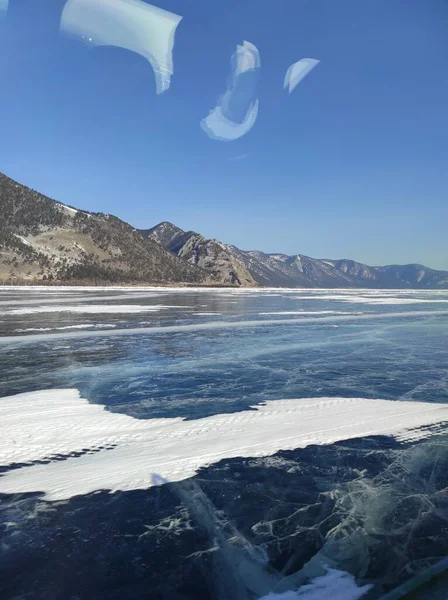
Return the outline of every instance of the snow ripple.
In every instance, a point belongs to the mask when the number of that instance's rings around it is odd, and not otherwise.
[[[442,423],[448,420],[448,405],[417,402],[348,398],[310,398],[270,401],[264,405],[237,413],[216,415],[193,421],[171,418],[140,420],[123,414],[113,413],[82,398],[76,389],[56,389],[14,395],[0,399],[0,464],[11,467],[0,479],[0,493],[44,492],[46,500],[61,500],[103,489],[112,491],[146,489],[162,481],[179,481],[192,476],[201,468],[225,458],[265,456],[283,450],[298,448],[313,444],[326,444],[351,438],[384,434],[406,439],[429,437],[442,431]]]

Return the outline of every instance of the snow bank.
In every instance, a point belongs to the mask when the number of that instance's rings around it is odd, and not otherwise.
[[[46,464],[35,463],[9,471],[0,478],[0,493],[43,491],[48,500],[59,500],[104,489],[113,491],[149,488],[162,478],[169,481],[179,481],[194,475],[198,469],[224,458],[264,456],[281,450],[330,443],[350,438],[379,434],[393,435],[400,439],[416,439],[428,436],[438,431],[438,424],[448,420],[448,405],[353,398],[318,398],[271,401],[253,410],[230,414],[222,414],[191,421],[174,418],[139,420],[123,414],[113,413],[80,397],[75,389],[57,389],[20,394],[0,399],[0,465],[47,460]],[[430,425],[432,429],[418,429]]]
[[[8,314],[16,315],[20,315],[40,313],[65,312],[90,314],[133,313],[155,312],[173,307],[161,305],[114,305],[100,304],[102,305],[68,306],[39,306],[27,308],[11,309]],[[182,308],[177,306],[174,308]]]
[[[259,312],[258,315],[304,315],[327,314],[363,314],[356,311],[356,313],[344,311],[326,310],[319,310],[311,311],[300,310],[296,311],[279,311]]]
[[[371,587],[371,585],[365,585],[362,587],[358,587],[353,577],[348,573],[334,569],[328,569],[326,574],[315,578],[311,583],[301,587],[298,591],[290,591],[278,594],[274,593],[269,594],[259,600],[356,600],[362,597]]]
[[[85,323],[87,324],[72,325],[68,326],[56,327],[30,328],[22,329],[15,329],[14,332],[28,332],[33,331],[31,332],[42,331],[59,331],[75,329],[96,328],[101,329],[106,328],[114,328],[117,326],[113,324],[99,324]]]
[[[302,300],[334,300],[343,302],[385,305],[418,304],[425,303],[448,303],[448,298],[443,299],[431,298],[409,298],[393,295],[351,295],[353,294],[339,295],[323,294],[321,295],[317,295],[307,296],[303,295],[297,296],[297,299]]]

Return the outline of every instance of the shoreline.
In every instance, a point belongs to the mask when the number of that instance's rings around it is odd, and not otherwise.
[[[45,280],[24,280],[10,281],[0,280],[0,289],[35,288],[114,288],[118,289],[129,288],[135,289],[140,288],[160,288],[211,289],[235,289],[259,291],[272,289],[279,290],[337,290],[341,291],[346,290],[389,291],[412,292],[448,292],[448,287],[419,288],[403,287],[399,288],[389,287],[298,287],[239,285],[212,283],[178,282],[143,282],[139,281],[129,282],[112,282],[85,280],[73,280],[67,281],[55,280],[51,281]]]
[[[72,280],[68,281],[58,280],[20,280],[12,282],[8,281],[0,280],[0,288],[37,287],[110,287],[121,288],[125,287],[134,288],[171,288],[215,288],[228,288],[237,289],[241,288],[250,289],[260,289],[262,286],[243,286],[228,284],[209,284],[189,282],[141,282],[137,281],[129,282],[124,281],[120,282],[95,281],[89,280]]]

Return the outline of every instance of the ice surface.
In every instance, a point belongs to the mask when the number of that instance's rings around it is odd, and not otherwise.
[[[343,290],[293,290],[69,288],[0,288],[1,331],[6,336],[0,349],[0,465],[0,490],[38,493],[3,495],[0,520],[9,523],[0,533],[0,562],[9,593],[0,586],[0,597],[24,597],[52,585],[65,597],[99,597],[118,589],[125,597],[174,597],[181,587],[187,597],[254,600],[270,593],[312,594],[316,578],[326,574],[325,565],[340,572],[346,599],[350,572],[359,586],[373,582],[376,588],[365,596],[374,599],[448,553],[446,534],[448,454],[445,407],[439,417],[427,411],[441,412],[440,403],[446,403],[448,375],[446,356],[447,304],[429,302],[448,299],[447,291]],[[56,306],[134,305],[173,307],[153,313],[89,314],[48,311],[15,316],[10,310]],[[90,336],[102,324],[120,327],[118,335]],[[74,580],[57,578],[60,573],[75,573]],[[268,574],[268,586],[256,573]],[[152,566],[142,575],[141,564]],[[110,567],[120,562],[118,574]],[[375,431],[386,435],[365,437]]]
[[[307,311],[303,310],[296,311],[279,311],[261,312],[257,314],[262,315],[305,315],[326,314],[355,314],[346,311],[324,310]]]
[[[399,304],[439,303],[448,303],[448,299],[426,298],[414,298],[398,297],[390,295],[356,295],[346,294],[348,295],[335,294],[312,295],[303,295],[296,297],[300,300],[334,300],[355,303],[378,304],[384,304],[388,305]]]
[[[308,325],[314,323],[332,323],[356,321],[381,320],[381,319],[396,320],[412,317],[414,319],[431,316],[448,316],[448,310],[420,310],[418,311],[406,311],[385,313],[381,312],[360,314],[354,313],[330,316],[278,319],[216,321],[201,323],[181,325],[173,325],[117,329],[105,331],[84,331],[26,335],[22,336],[6,336],[0,337],[0,345],[4,344],[17,343],[27,344],[36,342],[87,337],[108,337],[188,332],[207,330],[253,328],[283,325],[298,326]],[[101,307],[95,307],[93,312],[97,313],[108,312],[127,312],[120,307],[101,305]],[[142,310],[132,310],[135,306],[129,305],[130,312],[146,312]],[[89,307],[80,307],[79,312],[89,312]],[[28,313],[12,311],[8,314],[28,314]],[[15,309],[22,311],[31,311],[35,313],[34,309]],[[155,307],[146,307],[149,312]],[[52,308],[51,312],[55,312]]]
[[[168,481],[179,481],[194,475],[199,468],[224,458],[266,456],[282,450],[304,447],[310,444],[326,444],[351,438],[381,434],[393,435],[399,439],[421,439],[437,432],[437,424],[448,420],[448,405],[353,398],[319,398],[271,401],[252,410],[228,414],[221,414],[193,421],[185,421],[179,418],[141,420],[108,411],[81,398],[78,391],[73,389],[57,389],[20,394],[0,399],[0,464],[18,466],[0,478],[0,493],[43,491],[47,500],[61,500],[102,489],[110,491],[144,489],[153,486],[154,474]],[[431,425],[430,429],[415,429]]]
[[[153,291],[147,292],[135,292],[131,291],[121,294],[114,292],[109,294],[101,293],[93,294],[91,293],[99,290],[89,289],[85,291],[79,288],[74,288],[70,293],[65,289],[67,297],[63,297],[58,294],[63,290],[57,288],[58,297],[41,297],[49,294],[55,296],[49,289],[45,289],[45,294],[36,293],[36,288],[30,288],[30,293],[25,288],[19,288],[19,294],[27,291],[26,298],[22,297],[0,301],[0,306],[16,306],[40,304],[57,304],[72,303],[76,300],[82,301],[83,303],[88,302],[101,300],[103,301],[130,300],[155,297],[163,295],[163,292],[158,293]],[[0,287],[0,298],[2,295],[2,291]]]
[[[131,313],[157,312],[163,309],[171,308],[172,307],[161,305],[115,305],[101,304],[99,305],[90,305],[80,306],[76,305],[70,306],[59,306],[55,305],[51,306],[38,306],[34,307],[13,309],[9,311],[9,314],[16,315],[22,315],[40,313],[67,312],[92,314]]]
[[[302,568],[279,583],[275,590],[289,590],[294,582],[298,588],[311,573],[320,570],[324,564],[355,573],[360,577],[374,579],[376,583],[388,589],[438,561],[440,557],[446,554],[446,540],[444,535],[447,519],[446,479],[448,451],[446,434],[423,443],[405,446],[389,453],[386,464],[373,477],[360,470],[355,478],[344,483],[339,481],[331,493],[333,504],[323,543],[319,550]],[[382,452],[373,450],[371,457],[381,458]]]

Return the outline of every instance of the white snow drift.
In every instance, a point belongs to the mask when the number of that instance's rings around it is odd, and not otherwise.
[[[10,310],[8,314],[15,315],[20,315],[40,313],[66,312],[90,314],[122,314],[127,313],[132,314],[136,313],[157,312],[164,309],[173,308],[172,306],[158,305],[113,305],[102,304],[98,305],[86,305],[60,306],[56,305],[46,306],[40,306],[14,309]],[[176,306],[175,308],[182,308]]]
[[[366,594],[372,586],[366,585],[358,587],[353,576],[343,571],[328,568],[326,574],[315,578],[308,584],[301,587],[296,591],[289,591],[282,593],[271,593],[259,600],[357,600]]]
[[[448,405],[413,402],[349,398],[319,398],[271,401],[252,410],[229,414],[222,414],[187,422],[179,418],[141,420],[105,410],[103,406],[89,403],[75,389],[59,389],[20,394],[0,399],[0,464],[5,465],[50,459],[48,464],[33,464],[11,470],[0,478],[0,493],[43,491],[47,500],[60,500],[104,489],[111,491],[145,489],[163,480],[178,481],[194,475],[198,469],[224,458],[268,455],[283,449],[292,449],[313,444],[323,444],[356,437],[378,434],[394,435],[400,439],[413,439],[428,436],[430,432],[417,428],[432,425],[432,434],[441,422],[448,420]],[[84,452],[82,456],[68,456],[73,452]]]

